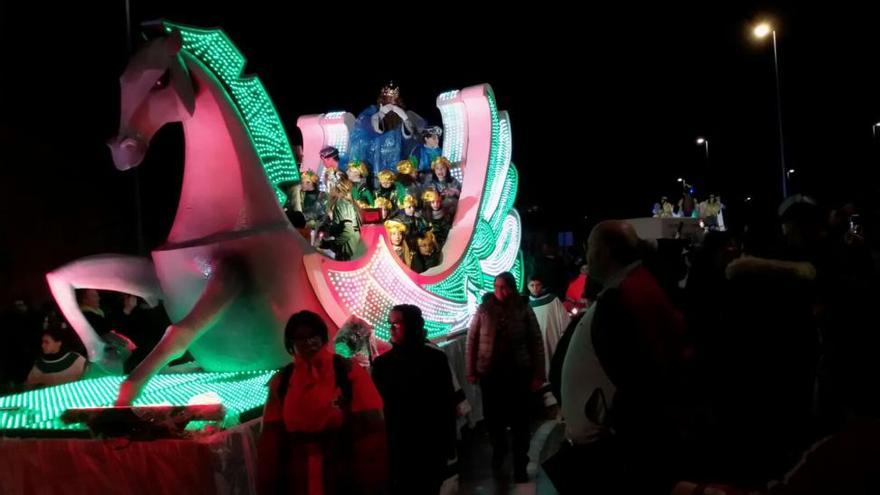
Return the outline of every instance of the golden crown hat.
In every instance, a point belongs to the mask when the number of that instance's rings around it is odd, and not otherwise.
[[[434,201],[440,199],[440,196],[435,189],[426,189],[422,195],[422,202],[429,203]]]
[[[306,181],[314,183],[312,184],[316,184],[320,181],[316,173],[310,170],[305,170],[300,172],[301,182],[305,182]]]
[[[412,195],[408,194],[403,198],[402,204],[404,208],[409,207],[416,207],[418,206],[418,202],[416,198]]]
[[[400,88],[395,82],[391,81],[383,86],[380,92],[382,97],[393,98],[399,98],[400,94]]]
[[[395,220],[387,220],[384,224],[385,228],[389,233],[394,232],[400,232],[405,233],[407,230],[407,226],[404,224]]]
[[[368,175],[368,169],[365,162],[356,160],[351,162],[347,165],[348,169],[352,169],[356,170],[360,173],[362,177]]]
[[[397,171],[401,174],[408,175],[412,174],[415,169],[411,161],[409,160],[403,160],[398,162],[396,167]]]
[[[388,199],[380,196],[375,199],[374,204],[374,208],[383,208],[389,210],[393,208],[393,203]]]

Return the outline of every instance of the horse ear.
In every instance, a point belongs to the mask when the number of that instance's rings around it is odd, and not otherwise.
[[[176,55],[180,50],[182,48],[183,42],[182,36],[179,30],[175,29],[164,39],[163,43],[166,50],[169,55]]]

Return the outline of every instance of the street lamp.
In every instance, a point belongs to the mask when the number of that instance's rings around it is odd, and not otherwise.
[[[879,126],[880,128],[880,122],[879,122],[872,124],[872,132],[875,139],[877,138],[877,130]]]
[[[709,157],[709,140],[701,136],[702,137],[697,137],[696,142],[697,146],[703,146],[705,149],[705,153],[707,161],[708,161]]]
[[[753,32],[754,36],[759,39],[763,39],[774,31],[772,27],[768,22],[761,22],[754,27]]]
[[[788,194],[788,187],[786,175],[785,157],[783,131],[783,126],[779,69],[777,38],[775,28],[768,22],[759,22],[752,30],[754,37],[760,40],[770,36],[772,37],[772,41],[774,61],[774,68],[776,87],[776,98],[779,141],[780,169],[782,172],[782,188],[783,200],[787,198]]]

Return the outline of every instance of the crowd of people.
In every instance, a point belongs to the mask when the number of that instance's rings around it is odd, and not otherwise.
[[[659,202],[654,204],[652,210],[652,218],[692,218],[702,220],[706,230],[726,230],[724,215],[725,206],[718,195],[710,193],[706,199],[701,201],[696,197],[694,188],[688,184],[683,182],[683,189],[682,196],[675,204],[666,196],[662,196]]]
[[[105,359],[100,363],[88,362],[85,347],[79,337],[62,316],[56,305],[48,304],[40,310],[33,309],[23,299],[16,300],[10,309],[0,314],[0,325],[7,337],[0,356],[0,394],[11,393],[112,374],[127,373],[143,360],[158,343],[170,322],[162,306],[151,307],[143,300],[133,295],[113,293],[106,301],[96,289],[80,289],[76,294],[79,307],[86,319],[105,344]]]
[[[389,311],[390,349],[379,349],[367,324],[355,317],[341,327],[331,347],[326,324],[316,314],[305,311],[292,315],[285,329],[285,343],[294,361],[273,377],[264,414],[258,461],[261,493],[353,493],[436,494],[456,480],[457,439],[456,418],[468,411],[468,404],[444,352],[426,338],[425,322],[419,307],[403,303]],[[493,448],[492,467],[501,472],[507,453],[512,450],[514,482],[528,482],[531,396],[546,386],[544,342],[539,324],[526,299],[519,293],[512,273],[497,275],[493,292],[486,295],[469,328],[465,363],[467,380],[482,387],[484,413]],[[512,430],[512,449],[508,448],[507,429]]]
[[[363,219],[360,210],[371,209],[377,210],[398,257],[412,270],[421,273],[441,263],[441,250],[452,224],[461,190],[461,184],[452,174],[452,164],[442,153],[440,145],[443,129],[438,126],[425,126],[417,114],[405,111],[398,87],[392,83],[382,88],[377,103],[361,113],[350,137],[349,157],[342,157],[338,149],[329,146],[320,150],[321,164],[318,171],[302,170],[300,184],[285,184],[288,199],[285,208],[292,223],[312,244],[337,260],[351,260],[363,253],[359,232]]]
[[[602,221],[591,232],[584,259],[568,259],[547,242],[531,257],[523,294],[511,273],[497,275],[493,292],[485,296],[468,328],[465,357],[466,379],[481,388],[486,428],[492,448],[491,465],[497,476],[505,477],[505,458],[510,454],[514,483],[529,481],[529,439],[537,419],[557,416],[568,439],[543,466],[559,493],[727,494],[864,493],[865,478],[877,473],[880,403],[875,392],[880,368],[870,354],[879,341],[870,318],[870,301],[877,293],[876,244],[868,231],[853,228],[851,210],[836,210],[830,219],[814,200],[800,195],[786,202],[779,210],[780,236],[747,230],[741,236],[714,230],[698,241],[679,239],[643,240],[626,221]],[[389,481],[393,493],[438,493],[456,455],[454,421],[459,396],[445,356],[426,340],[419,308],[402,305],[389,314],[393,349],[380,351],[359,322],[336,343],[360,351],[381,403],[384,421],[373,433],[384,431],[389,461]],[[578,274],[571,277],[572,264],[584,262]]]
[[[776,231],[754,225],[740,233],[710,232],[696,244],[681,239],[640,240],[628,222],[603,222],[593,230],[587,246],[589,308],[563,333],[551,364],[550,379],[559,395],[567,442],[546,468],[560,493],[790,494],[795,493],[870,493],[877,474],[880,402],[876,393],[880,371],[870,353],[879,343],[869,302],[878,296],[876,233],[862,224],[852,205],[830,212],[808,197],[795,195],[780,206]]]
[[[568,439],[543,466],[559,493],[727,494],[858,493],[880,464],[880,401],[876,392],[880,368],[872,354],[880,343],[870,306],[878,294],[876,224],[851,205],[829,212],[812,199],[798,194],[780,205],[774,230],[753,225],[739,233],[710,231],[702,239],[640,239],[626,221],[605,221],[593,228],[584,254],[562,253],[549,242],[526,254],[522,294],[512,274],[500,273],[469,324],[465,349],[465,378],[482,389],[483,410],[495,474],[521,483],[530,480],[528,446],[536,419],[558,418]],[[401,303],[389,313],[390,344],[377,339],[368,323],[353,316],[331,340],[326,324],[314,313],[293,314],[284,333],[293,364],[276,374],[269,386],[258,460],[261,491],[271,494],[280,489],[301,493],[320,487],[326,493],[436,493],[455,477],[458,452],[456,421],[469,407],[445,353],[426,339],[425,323],[418,307]],[[2,319],[23,345],[3,356],[5,392],[72,381],[90,373],[81,345],[54,309],[38,315],[20,301]],[[128,295],[106,309],[97,290],[78,291],[81,309],[112,351],[125,360],[127,369],[157,341],[165,324],[147,317],[157,310]],[[394,235],[404,239],[407,229],[396,227]]]

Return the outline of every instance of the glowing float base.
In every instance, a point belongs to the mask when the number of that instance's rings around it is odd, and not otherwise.
[[[87,429],[83,424],[67,425],[61,422],[61,413],[70,408],[109,406],[113,404],[123,376],[111,376],[85,380],[26,392],[0,398],[0,431],[8,433],[14,430],[18,435],[27,436],[29,431],[35,433],[49,431],[64,432],[75,435],[78,431],[86,435]],[[219,426],[228,427],[237,424],[244,418],[260,416],[267,396],[266,384],[275,371],[263,371],[186,373],[157,375],[149,381],[142,395],[135,401],[134,405],[160,404],[187,405],[194,397],[208,393],[216,394],[226,409],[226,416]],[[203,427],[205,422],[190,422],[188,429],[197,429]]]

